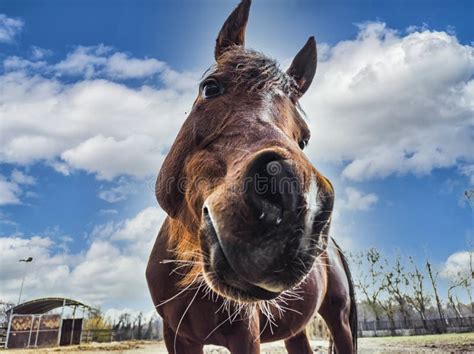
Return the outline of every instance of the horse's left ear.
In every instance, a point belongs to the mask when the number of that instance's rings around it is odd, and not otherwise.
[[[314,37],[310,37],[302,49],[298,53],[293,60],[288,70],[287,69],[287,74],[293,77],[298,85],[299,91],[300,97],[307,91],[311,84],[313,80],[316,71],[317,63],[317,57],[316,42]]]
[[[245,30],[249,15],[251,0],[242,0],[235,10],[231,14],[227,19],[224,24],[216,40],[215,53],[215,58],[216,60],[228,49],[233,46],[243,46],[245,39]]]

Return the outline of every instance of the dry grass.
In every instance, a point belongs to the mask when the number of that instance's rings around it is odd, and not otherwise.
[[[470,333],[450,334],[434,335],[399,337],[390,337],[364,338],[360,340],[361,347],[365,352],[370,353],[380,352],[385,353],[410,353],[414,352],[419,353],[474,353],[474,332]]]
[[[474,353],[474,333],[466,333],[464,334],[450,334],[404,337],[389,337],[363,338],[359,340],[359,353],[366,354],[382,353],[386,354],[393,353]],[[162,354],[166,354],[167,352],[163,342],[139,341],[127,341],[125,342],[99,343],[85,344],[78,346],[37,349],[15,350],[8,350],[8,354],[18,354],[22,353],[29,354],[48,354],[60,352],[72,354],[84,353],[91,354],[100,354],[104,352],[113,352],[123,354],[143,354],[147,353]],[[282,342],[276,342],[262,345],[262,354],[280,354],[287,353]],[[327,342],[323,341],[313,341],[313,347],[317,353],[327,353]],[[206,354],[225,354],[229,353],[226,349],[209,346],[206,349]]]

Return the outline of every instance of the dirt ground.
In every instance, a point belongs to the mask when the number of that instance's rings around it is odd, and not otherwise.
[[[452,334],[421,336],[403,337],[391,337],[363,338],[359,340],[359,353],[375,354],[378,353],[398,353],[402,354],[415,353],[474,353],[474,333],[467,333],[465,334]],[[7,350],[8,354],[18,354],[22,353],[29,354],[50,354],[58,352],[72,354],[102,354],[105,352],[110,352],[118,354],[168,354],[163,342],[127,341],[129,342],[98,343],[94,343],[77,346],[59,348],[16,350]],[[281,354],[286,353],[283,342],[276,342],[262,345],[262,354]],[[313,341],[312,345],[316,353],[327,353],[327,341]],[[221,348],[210,346],[206,346],[205,354],[227,354],[229,352]]]

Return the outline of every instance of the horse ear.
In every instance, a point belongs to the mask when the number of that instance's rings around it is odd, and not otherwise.
[[[317,57],[316,42],[314,37],[310,37],[302,49],[298,53],[293,60],[288,70],[287,69],[287,74],[293,77],[298,85],[300,97],[304,94],[310,86],[313,80],[316,71],[317,63]]]
[[[242,0],[237,7],[226,20],[216,40],[215,53],[215,59],[217,60],[226,50],[235,45],[242,46],[244,45],[245,35],[245,30],[249,15],[249,11],[251,3],[251,0]]]

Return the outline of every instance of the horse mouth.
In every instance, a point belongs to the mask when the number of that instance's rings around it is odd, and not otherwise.
[[[279,296],[281,292],[270,291],[259,286],[251,283],[240,277],[236,271],[231,266],[227,259],[223,250],[213,223],[208,213],[204,213],[204,224],[203,235],[207,242],[202,242],[202,246],[205,250],[204,255],[208,255],[212,253],[212,261],[209,257],[204,256],[204,271],[205,277],[212,289],[223,296],[233,298],[240,301],[249,302],[253,302],[263,300],[270,300]]]
[[[264,300],[271,300],[277,298],[281,293],[294,287],[301,283],[310,272],[316,257],[305,252],[299,255],[295,252],[297,256],[292,256],[287,269],[283,270],[276,270],[277,278],[270,282],[252,282],[248,280],[233,268],[227,257],[218,235],[215,227],[208,213],[203,213],[204,224],[201,230],[201,235],[200,239],[204,257],[204,264],[203,271],[205,280],[212,290],[224,297],[233,299],[239,302],[256,302]],[[280,282],[278,278],[283,276],[285,274],[285,280]],[[319,231],[322,233],[324,228]]]

